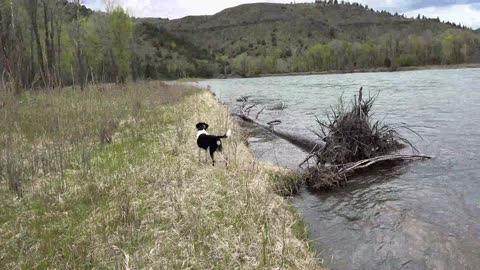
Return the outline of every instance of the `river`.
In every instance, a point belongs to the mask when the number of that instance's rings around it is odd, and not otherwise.
[[[409,132],[403,134],[414,143],[421,153],[434,156],[432,160],[410,163],[404,166],[379,171],[374,174],[359,176],[347,188],[331,192],[320,192],[314,193],[305,189],[291,200],[310,230],[310,236],[320,257],[324,259],[327,267],[334,269],[480,269],[480,69],[460,69],[456,70],[433,70],[385,73],[366,73],[215,80],[201,81],[199,85],[211,88],[218,98],[233,110],[238,106],[237,97],[247,95],[261,107],[283,102],[289,107],[281,111],[265,110],[258,118],[264,122],[275,119],[282,119],[281,128],[313,137],[312,129],[317,129],[314,116],[323,119],[330,106],[337,104],[342,94],[347,101],[363,86],[364,94],[381,92],[373,109],[378,120],[393,124],[406,123],[422,136],[424,140]],[[307,154],[288,143],[258,128],[253,128],[251,132],[250,145],[257,158],[295,169]]]

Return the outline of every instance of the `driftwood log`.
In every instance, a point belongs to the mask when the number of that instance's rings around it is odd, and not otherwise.
[[[234,114],[246,122],[252,123],[272,133],[281,138],[286,140],[300,148],[308,152],[314,149],[319,149],[323,146],[323,142],[306,137],[299,134],[287,131],[277,127],[276,126],[282,123],[280,120],[275,120],[267,123],[263,123],[258,120],[258,116],[263,112],[264,108],[263,108],[257,113],[255,118],[249,116],[250,112],[254,105],[246,106],[245,105],[245,109],[240,109],[238,113]]]

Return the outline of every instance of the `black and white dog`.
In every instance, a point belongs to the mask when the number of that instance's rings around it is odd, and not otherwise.
[[[209,150],[212,161],[213,166],[215,166],[214,152],[218,151],[227,164],[227,161],[221,152],[222,152],[222,144],[221,139],[227,138],[231,136],[231,129],[228,130],[225,135],[221,136],[209,135],[207,132],[209,125],[205,123],[201,122],[196,125],[197,130],[197,144],[199,148],[199,161],[200,159],[200,150],[202,149],[206,151]]]

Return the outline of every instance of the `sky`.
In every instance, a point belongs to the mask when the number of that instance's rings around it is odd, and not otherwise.
[[[366,5],[377,10],[386,10],[393,13],[397,12],[410,17],[415,17],[419,14],[433,18],[440,17],[440,19],[462,24],[475,29],[480,27],[480,0],[357,0],[349,2],[357,2]],[[258,2],[283,3],[290,3],[294,0],[265,0],[261,1],[249,0],[116,0],[116,2],[128,10],[130,14],[136,17],[157,17],[175,19],[190,15],[212,15],[224,9],[242,4]],[[97,10],[104,10],[103,0],[84,0],[86,5],[90,8]],[[296,2],[313,2],[313,0],[304,0]]]

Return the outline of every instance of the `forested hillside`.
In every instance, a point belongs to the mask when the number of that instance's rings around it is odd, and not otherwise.
[[[401,15],[375,11],[358,4],[339,3],[335,1],[313,4],[250,4],[227,9],[212,16],[193,16],[175,20],[149,18],[145,19],[133,19],[121,8],[109,7],[106,12],[94,12],[81,5],[81,0],[0,0],[0,70],[3,80],[15,85],[15,89],[73,84],[83,86],[88,82],[123,82],[129,79],[172,79],[190,77],[254,76],[271,73],[366,69],[384,67],[393,69],[406,66],[441,65],[480,62],[480,35],[471,30],[452,23],[443,23],[439,20],[419,17],[415,19],[405,18]]]
[[[225,10],[215,15],[190,17],[169,21],[162,20],[155,23],[158,29],[163,29],[177,36],[185,39],[205,50],[221,65],[220,72],[227,75],[231,73],[243,76],[251,76],[263,73],[338,70],[347,70],[362,68],[455,64],[470,62],[480,62],[480,37],[469,29],[449,22],[443,23],[438,19],[428,19],[420,16],[415,19],[406,18],[401,15],[375,11],[361,5],[345,3],[339,5],[336,0],[327,3],[307,4],[269,4],[265,3],[244,5]]]

